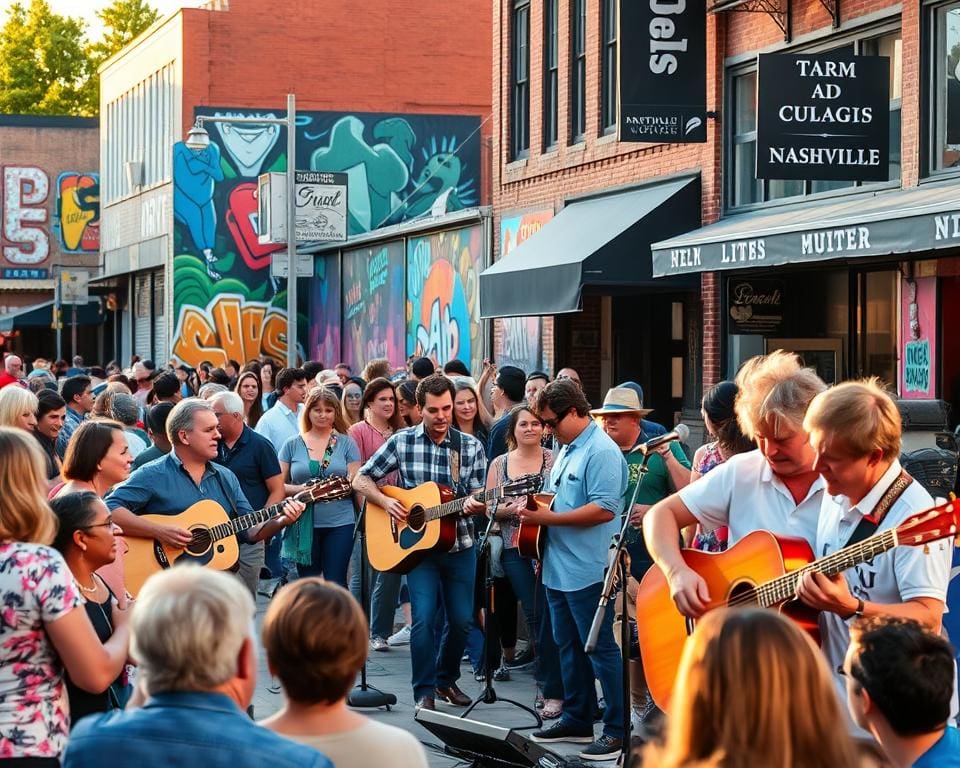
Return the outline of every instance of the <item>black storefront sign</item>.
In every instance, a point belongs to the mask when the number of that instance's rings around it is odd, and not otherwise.
[[[756,174],[758,178],[780,179],[866,181],[886,181],[889,176],[889,57],[855,56],[838,51],[825,54],[760,54],[759,61]]]
[[[620,0],[618,41],[619,137],[620,141],[662,143],[706,143],[706,0]]]
[[[730,332],[737,334],[757,334],[775,336],[780,335],[783,319],[784,281],[761,278],[746,278],[728,280],[728,299]]]
[[[827,228],[808,228],[775,234],[751,237],[744,235],[669,248],[653,248],[653,277],[693,273],[769,267],[781,265],[919,252],[929,250],[960,247],[960,208],[953,211],[913,216],[893,217],[847,226]]]

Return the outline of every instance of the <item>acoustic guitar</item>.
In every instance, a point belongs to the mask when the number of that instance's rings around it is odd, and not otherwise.
[[[537,560],[543,559],[547,536],[546,526],[530,523],[521,523],[518,528],[517,540],[518,544],[518,552],[520,556]],[[531,510],[538,509],[550,509],[554,499],[554,494],[544,493],[539,493],[528,496],[527,508]]]
[[[428,482],[409,490],[386,485],[379,490],[386,496],[399,500],[408,511],[407,521],[400,522],[383,509],[370,501],[366,504],[365,529],[369,563],[380,572],[408,573],[432,551],[445,551],[450,549],[456,541],[457,533],[456,516],[461,514],[468,497],[482,502],[495,501],[504,496],[519,496],[535,493],[542,486],[542,477],[538,475],[527,475],[493,489],[478,492],[458,499],[452,489],[432,482]]]
[[[960,504],[952,501],[912,516],[895,528],[883,531],[817,560],[805,539],[777,536],[765,531],[756,531],[746,536],[725,552],[709,553],[688,549],[681,550],[684,561],[706,581],[711,600],[707,610],[727,606],[756,606],[775,609],[797,622],[819,641],[818,612],[796,599],[796,588],[802,574],[812,570],[832,577],[901,545],[917,546],[956,536],[960,525]],[[667,709],[686,640],[695,628],[695,621],[680,614],[672,598],[668,582],[657,565],[648,570],[641,581],[636,602],[639,642],[645,676],[653,699],[661,709]]]
[[[177,515],[146,514],[139,517],[162,525],[183,528],[191,532],[192,540],[185,548],[176,548],[153,539],[125,536],[129,549],[124,558],[124,576],[126,589],[135,597],[144,583],[150,576],[175,564],[191,563],[218,570],[231,569],[239,558],[239,547],[236,534],[281,515],[284,501],[248,515],[231,518],[217,502],[210,500],[201,500]],[[352,492],[350,481],[344,477],[329,477],[310,480],[304,490],[291,497],[305,503],[325,502],[348,497]]]

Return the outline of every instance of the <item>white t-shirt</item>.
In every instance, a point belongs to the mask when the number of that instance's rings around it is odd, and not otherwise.
[[[412,734],[399,728],[368,718],[365,724],[353,730],[341,733],[309,736],[287,735],[292,739],[318,750],[330,759],[336,767],[363,768],[427,768],[428,764],[423,746]]]
[[[922,597],[931,598],[945,602],[952,557],[952,538],[928,544],[929,554],[924,554],[924,546],[899,546],[845,572],[844,576],[852,594],[866,602],[894,604]],[[901,464],[895,460],[869,493],[856,506],[851,506],[847,497],[824,494],[815,549],[818,558],[835,552],[844,547],[863,516],[870,514],[901,471]],[[848,622],[835,613],[823,612],[820,616],[822,646],[842,700],[846,700],[846,680],[838,671],[843,662],[850,640]],[[933,497],[915,480],[906,489],[888,511],[877,528],[878,532],[894,528],[909,517],[934,506]]]
[[[736,455],[679,491],[680,497],[706,532],[728,525],[730,546],[754,530],[766,530],[776,535],[800,537],[807,540],[812,548],[816,542],[817,522],[825,486],[822,478],[817,477],[803,500],[797,504],[788,488],[773,472],[760,451],[753,451]]]

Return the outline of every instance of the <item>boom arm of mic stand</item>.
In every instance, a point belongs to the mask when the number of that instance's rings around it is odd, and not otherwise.
[[[586,653],[594,653],[607,606],[612,596],[617,574],[617,566],[624,554],[626,536],[630,523],[630,518],[640,488],[647,473],[647,463],[650,455],[645,453],[639,467],[639,477],[628,504],[623,512],[623,523],[617,539],[614,554],[608,564],[601,596],[595,614],[584,648]],[[626,589],[626,583],[621,586]]]

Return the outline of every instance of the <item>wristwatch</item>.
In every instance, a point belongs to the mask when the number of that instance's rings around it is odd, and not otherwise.
[[[858,602],[857,607],[853,613],[852,618],[862,618],[864,614],[865,604],[863,599],[858,598]]]

